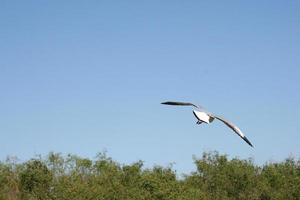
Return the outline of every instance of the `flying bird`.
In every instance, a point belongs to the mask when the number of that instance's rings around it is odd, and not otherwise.
[[[196,124],[202,124],[203,122],[207,124],[208,124],[214,121],[214,119],[220,120],[222,122],[226,125],[231,129],[239,136],[248,144],[252,147],[254,147],[253,146],[246,136],[245,136],[239,128],[232,123],[225,119],[219,116],[217,116],[211,113],[206,111],[203,107],[190,103],[186,102],[180,102],[166,101],[168,102],[163,102],[160,104],[179,106],[191,106],[195,107],[195,110],[193,110],[193,113],[197,120]]]

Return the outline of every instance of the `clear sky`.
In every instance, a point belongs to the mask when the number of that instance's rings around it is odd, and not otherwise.
[[[76,154],[93,159],[97,152],[105,151],[115,160],[122,163],[129,163],[142,159],[149,168],[155,164],[166,166],[170,163],[175,163],[174,169],[187,173],[195,169],[192,158],[193,155],[200,157],[204,151],[218,151],[231,157],[247,158],[253,157],[256,163],[262,164],[268,161],[280,161],[289,156],[300,157],[300,25],[300,1],[122,1],[9,1],[1,0],[0,7],[0,159],[4,160],[8,155],[18,157],[23,161],[39,154],[45,155],[51,151]],[[166,100],[189,101],[206,107],[209,111],[223,116],[238,125],[256,148],[250,147],[221,122],[198,126],[190,108],[164,106],[159,103]]]

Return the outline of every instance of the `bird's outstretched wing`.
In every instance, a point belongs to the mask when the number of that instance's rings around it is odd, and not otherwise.
[[[230,128],[237,134],[247,143],[252,147],[253,147],[253,146],[249,140],[247,138],[242,132],[239,128],[230,122],[219,116],[212,116],[215,118],[223,122],[224,123]]]
[[[166,102],[162,102],[161,104],[169,105],[184,106],[192,106],[198,108],[202,108],[199,106],[197,106],[191,103],[185,102],[178,102],[168,101]]]

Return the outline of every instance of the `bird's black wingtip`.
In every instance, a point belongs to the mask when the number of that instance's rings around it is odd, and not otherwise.
[[[181,103],[179,102],[165,101],[167,102],[163,102],[160,104],[169,105],[181,105]]]
[[[247,145],[248,143],[253,149],[254,147],[251,142],[250,142],[246,136],[243,137],[243,138],[246,143],[247,141]]]

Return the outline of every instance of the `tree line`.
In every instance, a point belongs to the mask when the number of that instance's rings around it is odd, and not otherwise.
[[[96,200],[228,200],[259,200],[300,199],[300,161],[293,158],[288,158],[282,162],[272,163],[267,163],[262,166],[258,166],[254,164],[252,159],[239,159],[237,158],[229,159],[227,155],[221,155],[217,152],[203,153],[202,158],[194,158],[194,162],[197,168],[197,170],[181,177],[170,167],[155,166],[151,168],[144,168],[142,160],[128,165],[121,164],[113,160],[104,153],[97,154],[96,159],[92,160],[73,155],[62,156],[60,153],[51,153],[45,158],[32,159],[23,163],[14,162],[14,160],[10,159],[0,163],[0,200]]]

